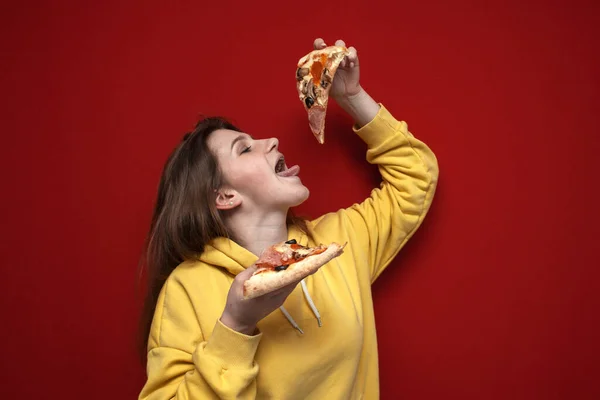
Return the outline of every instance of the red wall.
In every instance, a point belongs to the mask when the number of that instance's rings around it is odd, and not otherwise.
[[[435,151],[441,168],[438,193],[426,222],[374,287],[380,349],[382,399],[599,399],[599,262],[596,250],[600,232],[598,180],[600,80],[600,6],[592,1],[405,2],[338,2],[243,5],[221,0],[212,4],[197,1],[145,2],[100,1],[14,2],[1,6],[2,155],[2,308],[0,398],[134,399],[144,381],[144,371],[133,355],[133,336],[137,314],[136,263],[147,227],[161,168],[168,153],[200,113],[225,114],[254,136],[278,135],[289,160],[302,163],[302,177],[313,193],[300,212],[312,216],[360,201],[378,181],[376,171],[364,161],[364,144],[350,133],[350,119],[333,106],[327,119],[327,143],[321,147],[311,136],[303,109],[297,100],[293,76],[296,60],[311,48],[312,39],[321,35],[330,43],[340,36],[360,51],[363,85]]]

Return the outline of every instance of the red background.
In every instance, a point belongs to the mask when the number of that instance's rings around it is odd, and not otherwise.
[[[313,194],[300,211],[312,217],[362,200],[379,181],[375,169],[366,163],[364,144],[350,133],[351,120],[333,105],[327,120],[327,143],[322,147],[311,137],[303,108],[297,100],[293,76],[296,60],[310,50],[313,38],[342,39],[359,50],[363,86],[434,150],[440,163],[440,185],[429,215],[421,228],[374,287],[383,399],[600,399],[598,262],[598,179],[600,80],[600,6],[594,1],[394,2],[357,1],[252,5],[248,2],[149,1],[19,2],[3,3],[1,18],[2,156],[2,257],[0,398],[135,399],[144,381],[144,370],[134,358],[133,341],[138,309],[136,264],[147,228],[161,168],[169,152],[202,113],[226,115],[254,136],[278,136],[287,159],[302,164],[302,178]]]

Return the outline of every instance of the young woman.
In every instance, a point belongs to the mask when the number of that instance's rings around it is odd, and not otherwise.
[[[406,123],[396,120],[383,105],[375,102],[359,85],[359,62],[356,50],[350,46],[350,53],[337,71],[330,94],[356,122],[352,129],[367,145],[367,162],[378,165],[383,181],[364,202],[320,217],[312,221],[297,221],[288,211],[307,199],[309,192],[298,176],[298,166],[292,166],[284,177],[275,173],[276,166],[282,156],[276,139],[256,140],[220,118],[203,119],[173,152],[164,168],[148,241],[147,258],[150,283],[144,348],[147,352],[147,381],[138,398],[145,399],[378,399],[378,357],[371,285],[421,224],[432,202],[438,177],[437,160],[432,151],[408,131]],[[291,238],[306,246],[347,242],[343,255],[331,261],[309,277],[270,294],[251,300],[242,300],[242,286],[256,268],[253,264],[265,248]],[[322,39],[314,41],[314,49],[327,47]]]

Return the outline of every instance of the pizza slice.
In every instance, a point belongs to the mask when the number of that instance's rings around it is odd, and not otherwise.
[[[344,57],[350,54],[346,47],[338,46],[330,46],[320,50],[315,50],[300,59],[297,65],[296,73],[297,87],[298,94],[308,114],[309,126],[318,142],[324,144],[324,135],[325,119],[328,101],[329,93],[334,76],[338,68]]]
[[[249,279],[244,282],[243,298],[251,299],[274,291],[294,282],[298,282],[316,271],[326,263],[342,254],[345,246],[335,243],[313,247],[308,247],[297,244],[296,239],[288,241],[271,246],[263,252],[256,263],[258,268]]]

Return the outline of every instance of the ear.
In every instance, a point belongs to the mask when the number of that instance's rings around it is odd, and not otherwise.
[[[217,190],[217,195],[215,201],[217,209],[222,210],[229,210],[234,208],[240,205],[242,201],[241,196],[234,190],[225,190],[219,189],[221,190]]]

